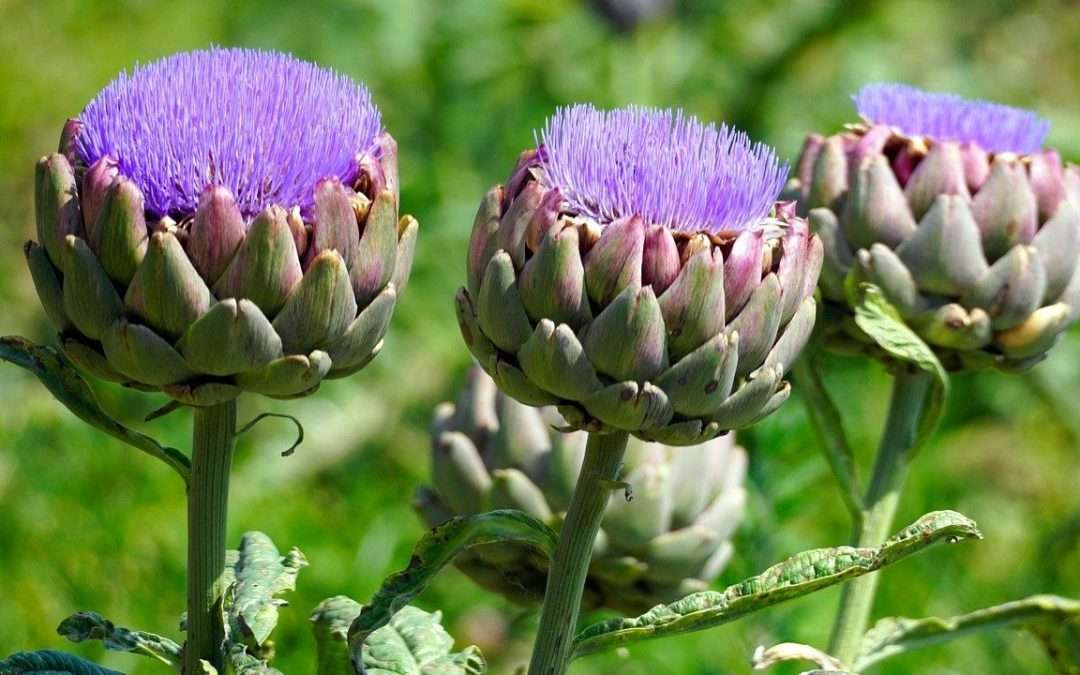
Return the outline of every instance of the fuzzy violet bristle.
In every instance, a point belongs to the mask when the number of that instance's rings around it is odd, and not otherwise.
[[[380,114],[366,88],[343,75],[284,54],[259,50],[214,48],[169,56],[118,76],[91,101],[79,117],[83,125],[75,146],[80,159],[89,166],[106,155],[115,159],[122,174],[134,182],[143,193],[147,211],[159,217],[191,214],[196,210],[201,192],[209,185],[223,185],[231,190],[242,212],[250,217],[269,205],[298,206],[306,213],[312,206],[316,181],[332,175],[347,183],[358,174],[357,156],[371,149],[381,126]]]
[[[748,228],[768,214],[784,184],[788,170],[768,145],[752,142],[746,134],[726,125],[706,124],[679,111],[634,107],[605,111],[587,104],[558,109],[538,136],[538,157],[542,170],[541,181],[549,188],[558,187],[571,208],[604,224],[635,214],[647,222],[682,231],[736,231]]]
[[[904,84],[876,83],[865,86],[852,96],[858,112],[867,122],[892,126],[909,136],[923,136],[943,141],[972,142],[991,152],[1034,153],[1040,149],[1049,131],[1050,123],[1033,112],[983,100],[967,99],[953,94],[928,92]]]

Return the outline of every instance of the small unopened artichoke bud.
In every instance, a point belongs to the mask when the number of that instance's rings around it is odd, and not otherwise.
[[[118,77],[63,127],[59,152],[38,162],[36,197],[38,242],[25,248],[37,290],[70,360],[95,376],[163,391],[186,405],[214,405],[248,390],[282,398],[310,394],[324,378],[345,376],[361,368],[378,352],[398,296],[407,280],[416,236],[416,220],[398,215],[396,143],[382,128],[380,115],[366,88],[337,74],[281,54],[239,49],[215,49],[171,56]],[[163,105],[163,90],[177,105]]]
[[[839,320],[825,327],[836,343],[867,342],[849,315],[853,290],[861,283],[876,284],[912,329],[934,348],[945,367],[954,370],[994,367],[1011,370],[1027,367],[1042,359],[1061,333],[1080,316],[1080,264],[1080,167],[1063,165],[1057,151],[1042,148],[1050,123],[1031,112],[987,102],[927,92],[903,85],[879,84],[866,86],[853,97],[862,121],[830,137],[810,136],[798,162],[799,174],[788,182],[784,195],[794,199],[825,246],[821,288],[826,301],[842,311],[828,313]]]
[[[748,456],[728,434],[694,447],[672,447],[630,438],[625,468],[626,490],[614,487],[595,546],[584,598],[586,605],[636,613],[705,588],[720,573],[733,553],[731,537],[742,518],[746,495],[743,485]],[[520,403],[501,392],[481,368],[473,368],[456,404],[445,403],[437,409],[432,431],[432,472],[430,486],[420,490],[416,507],[430,527],[455,516],[468,515],[496,508],[520,508],[558,529],[568,507],[588,439],[584,432],[562,433],[554,430],[565,422],[554,408],[534,408]],[[510,544],[492,544],[472,548],[456,560],[456,565],[482,586],[523,604],[537,603],[543,598],[548,561],[529,549]]]
[[[464,340],[481,365],[506,393],[529,406],[557,405],[568,426],[589,431],[623,430],[647,440],[677,445],[694,445],[728,430],[747,426],[776,410],[790,393],[783,375],[804,347],[815,320],[814,290],[822,262],[821,242],[789,205],[775,202],[788,171],[767,146],[756,144],[735,129],[706,125],[676,112],[633,108],[609,111],[577,106],[557,111],[540,135],[540,147],[523,153],[505,188],[494,187],[482,202],[474,224],[467,259],[467,285],[457,294],[458,316]]]

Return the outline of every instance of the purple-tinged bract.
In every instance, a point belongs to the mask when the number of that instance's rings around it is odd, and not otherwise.
[[[924,136],[943,141],[972,142],[991,152],[1034,153],[1040,149],[1049,131],[1049,122],[1033,112],[983,100],[967,99],[953,94],[928,92],[903,84],[876,83],[865,86],[852,97],[858,112],[868,122],[896,127],[908,136]]]
[[[157,216],[189,215],[197,209],[201,192],[209,185],[223,185],[231,190],[244,216],[253,216],[271,203],[310,212],[318,180],[335,175],[347,184],[358,175],[357,155],[370,150],[381,127],[380,115],[366,88],[345,76],[284,54],[254,50],[216,48],[170,56],[118,76],[87,105],[80,117],[83,127],[77,139],[77,155],[89,166],[107,154],[118,161],[120,172],[137,185],[144,195],[146,210]]]
[[[632,107],[604,112],[586,104],[559,109],[548,121],[539,138],[543,182],[550,188],[558,187],[572,208],[604,224],[637,214],[647,222],[686,232],[708,232],[739,231],[755,225],[770,212],[786,178],[788,169],[767,145],[753,142],[744,133],[725,125],[705,124],[678,111]]]

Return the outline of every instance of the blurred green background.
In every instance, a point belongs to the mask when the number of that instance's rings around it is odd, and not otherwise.
[[[304,421],[309,436],[293,457],[279,457],[294,433],[288,422],[266,422],[239,441],[229,538],[256,527],[270,533],[281,547],[299,546],[310,560],[277,630],[278,667],[287,673],[313,672],[307,613],[321,598],[342,592],[363,601],[386,574],[406,564],[411,543],[423,532],[408,503],[427,472],[427,424],[433,404],[450,397],[469,361],[453,319],[452,296],[463,276],[464,251],[473,210],[487,187],[502,180],[553,106],[576,101],[682,107],[704,119],[734,122],[793,158],[805,132],[834,130],[854,117],[848,95],[868,80],[895,80],[1032,107],[1053,121],[1050,140],[1067,158],[1080,159],[1080,9],[1072,2],[890,0],[885,2],[680,1],[677,10],[626,33],[575,0],[405,0],[367,1],[205,0],[201,2],[0,0],[0,270],[0,332],[51,340],[22,259],[21,243],[32,235],[32,163],[54,147],[60,126],[120,69],[179,50],[218,44],[280,49],[343,71],[369,84],[401,149],[402,203],[422,222],[416,267],[381,356],[357,377],[325,384],[317,396],[285,404],[255,397],[242,401],[242,420],[262,411],[287,409]],[[136,675],[163,671],[150,661],[103,653],[97,645],[66,646],[53,627],[74,610],[94,609],[123,624],[176,636],[183,601],[184,494],[170,470],[82,425],[24,372],[4,365],[0,377],[0,655],[24,648],[65,648]],[[930,509],[956,508],[980,522],[986,541],[933,550],[886,570],[876,615],[949,615],[1037,592],[1080,596],[1080,420],[1072,394],[1080,384],[1080,336],[1072,335],[1035,371],[1019,378],[989,374],[956,378],[945,425],[918,461],[899,511],[904,524]],[[849,524],[805,416],[797,394],[780,412],[740,438],[752,450],[750,509],[724,582],[733,582],[801,549],[847,543]],[[574,673],[745,673],[754,646],[792,640],[824,646],[838,598],[836,588],[720,629],[580,661]],[[479,642],[503,674],[522,658],[532,621],[451,569],[418,602],[425,608],[443,608],[457,637]],[[1049,673],[1036,640],[1024,633],[1002,632],[975,637],[885,663],[875,673]],[[862,455],[864,477],[885,409],[889,380],[876,365],[830,359],[827,379]],[[96,385],[105,405],[121,419],[177,447],[188,447],[189,412],[144,425],[140,419],[163,399]]]

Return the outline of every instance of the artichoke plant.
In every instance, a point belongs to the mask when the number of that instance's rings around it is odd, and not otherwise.
[[[246,50],[216,49],[172,56],[117,78],[64,127],[58,152],[40,159],[36,174],[37,242],[27,242],[25,252],[40,300],[59,333],[64,353],[83,370],[103,379],[164,392],[181,403],[205,407],[233,399],[244,390],[285,398],[310,394],[324,378],[343,377],[363,367],[379,351],[392,311],[409,275],[418,225],[411,216],[398,217],[397,149],[365,87],[342,76],[290,57]],[[166,104],[159,94],[167,89],[176,104]]]
[[[900,85],[869,85],[853,97],[862,120],[829,137],[810,135],[784,195],[798,201],[799,210],[823,241],[825,257],[820,284],[828,312],[836,319],[828,323],[832,347],[877,353],[850,317],[859,284],[874,283],[914,332],[934,348],[943,364],[953,370],[988,367],[1018,370],[1042,359],[1061,333],[1080,316],[1080,167],[1063,164],[1057,151],[1042,146],[1050,125],[1033,113],[996,104],[931,93]]]
[[[680,113],[633,108],[608,112],[581,105],[557,111],[542,132],[538,148],[524,152],[505,186],[494,186],[482,201],[473,226],[467,261],[468,284],[456,296],[462,335],[476,359],[504,392],[530,406],[556,405],[570,427],[595,432],[626,430],[642,439],[677,445],[696,445],[726,430],[748,426],[776,409],[790,394],[783,374],[805,345],[815,320],[814,291],[822,258],[821,243],[789,204],[774,203],[787,174],[770,149],[729,128],[705,125]]]
[[[748,458],[729,433],[694,447],[676,448],[631,438],[626,454],[625,479],[634,489],[629,502],[621,490],[613,493],[597,536],[584,595],[585,605],[636,613],[705,588],[721,571],[733,552],[730,537],[741,519],[746,496],[743,484]],[[558,529],[569,504],[585,449],[587,433],[555,431],[563,422],[555,408],[535,408],[521,404],[498,390],[493,380],[474,366],[456,404],[444,403],[437,409],[433,425],[431,486],[420,490],[416,505],[429,526],[436,526],[453,516],[468,515],[496,508],[520,509]],[[492,544],[470,548],[455,564],[479,584],[521,603],[535,604],[543,598],[548,560],[530,549],[507,544]]]

